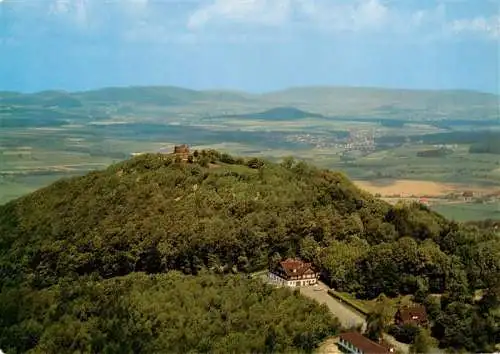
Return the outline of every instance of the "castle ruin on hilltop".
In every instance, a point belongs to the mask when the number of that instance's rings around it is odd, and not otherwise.
[[[184,144],[180,145],[175,145],[174,148],[174,154],[189,154],[190,152],[189,146],[187,144]]]
[[[188,161],[190,156],[190,149],[188,145],[187,144],[184,144],[180,145],[175,145],[174,148],[173,155],[178,156],[175,158],[180,158],[182,162],[183,161]]]

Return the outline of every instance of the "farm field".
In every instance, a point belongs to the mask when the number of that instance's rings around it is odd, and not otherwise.
[[[484,204],[469,203],[445,204],[438,204],[432,207],[432,209],[446,217],[461,222],[487,219],[500,220],[500,202],[494,202],[496,203]]]
[[[0,98],[0,203],[5,203],[59,179],[83,174],[93,169],[103,169],[138,152],[170,151],[175,144],[187,143],[194,149],[215,149],[235,155],[261,157],[275,161],[292,156],[320,167],[342,171],[362,188],[374,194],[388,195],[440,196],[468,191],[484,194],[500,190],[500,154],[496,154],[496,146],[489,146],[481,153],[470,153],[471,147],[486,141],[500,141],[500,128],[490,96],[477,96],[471,102],[485,106],[482,117],[472,114],[471,107],[448,103],[449,96],[443,96],[439,114],[426,107],[426,99],[439,100],[439,94],[409,93],[406,98],[385,111],[383,102],[398,102],[402,97],[395,91],[346,89],[351,97],[349,106],[339,101],[347,94],[341,89],[301,89],[263,95],[253,95],[241,93],[192,91],[178,88],[126,88],[74,93],[44,93]],[[447,205],[434,206],[438,211],[458,220],[496,217],[496,204]],[[60,105],[47,106],[46,100]],[[430,151],[430,157],[419,156]],[[72,105],[65,105],[70,97]]]
[[[467,190],[471,187],[468,185],[461,185],[455,184],[455,185],[438,182],[419,180],[382,180],[362,181],[355,181],[359,187],[373,194],[379,194],[383,196],[403,195],[412,196],[440,196],[459,191]],[[475,187],[474,190],[485,190],[485,188]]]

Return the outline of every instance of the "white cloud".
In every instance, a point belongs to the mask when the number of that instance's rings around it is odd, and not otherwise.
[[[310,26],[340,30],[353,30],[382,28],[387,24],[392,14],[392,10],[380,0],[249,0],[212,0],[210,4],[199,7],[189,18],[187,26],[191,29],[197,29],[213,23],[248,23],[272,25],[280,25],[305,21]]]
[[[88,17],[89,5],[87,0],[78,0],[75,6],[75,18],[77,22],[78,23],[82,25],[87,25],[88,23]]]
[[[225,21],[243,23],[251,23],[269,25],[283,25],[290,17],[292,0],[216,0],[211,3],[203,6],[196,10],[188,19],[188,27],[191,29],[201,28],[211,22],[220,21]]]
[[[127,13],[131,15],[142,15],[144,11],[148,8],[149,2],[149,0],[121,0],[120,3],[121,8]]]
[[[49,15],[57,16],[63,19],[73,21],[77,24],[81,26],[86,26],[88,23],[88,15],[89,9],[91,5],[88,0],[54,0],[49,4],[48,11]]]
[[[187,25],[190,30],[201,29],[210,25],[233,24],[246,24],[283,26],[288,25],[298,28],[302,26],[334,32],[360,32],[373,33],[378,31],[396,35],[414,34],[416,36],[422,35],[428,38],[438,38],[451,32],[457,35],[466,32],[478,34],[486,34],[497,39],[500,35],[500,17],[486,18],[480,17],[471,19],[448,21],[447,16],[447,6],[454,6],[451,0],[437,0],[434,7],[417,8],[419,2],[415,1],[411,7],[403,7],[405,1],[385,0],[206,0],[206,2],[196,9],[189,17]]]
[[[150,0],[121,0],[117,1],[91,0],[51,0],[49,3],[49,14],[58,15],[69,15],[80,22],[86,22],[92,9],[96,12],[103,10],[104,6],[109,7],[113,7],[130,15],[140,15],[148,6]]]
[[[500,39],[500,14],[499,16],[485,17],[477,17],[470,19],[465,19],[455,20],[450,23],[450,28],[454,33],[471,34],[485,34],[490,37],[496,39]]]
[[[377,27],[383,25],[387,20],[389,16],[389,8],[381,3],[379,0],[368,0],[362,2],[355,7],[352,11],[354,22],[359,26],[369,26],[367,27],[375,26]]]
[[[376,35],[389,41],[399,39],[408,41],[412,38],[416,41],[422,42],[425,37],[430,40],[450,38],[452,36],[459,38],[465,35],[484,36],[495,39],[500,38],[500,17],[471,17],[457,20],[448,18],[459,0],[435,0],[434,7],[423,7],[421,0],[0,0],[0,3],[18,4],[20,10],[15,12],[16,17],[15,22],[18,27],[31,21],[38,21],[40,11],[51,15],[45,26],[56,28],[58,23],[66,23],[69,28],[75,27],[83,33],[108,34],[135,41],[156,39],[162,41],[181,36],[181,42],[192,42],[192,34],[205,38],[212,36],[263,36],[268,36],[275,40],[298,33],[303,29],[318,31],[332,35],[354,33],[366,35]],[[202,31],[212,26],[223,31]],[[265,30],[253,30],[260,26]]]
[[[52,18],[66,23],[71,28],[77,28],[88,33],[93,32],[97,33],[101,30],[107,30],[121,26],[130,28],[139,26],[144,23],[147,23],[150,15],[149,0],[50,0],[45,3],[45,9]],[[154,28],[158,24],[158,21],[152,24]]]
[[[69,12],[70,10],[71,4],[69,0],[55,0],[54,2],[49,5],[49,14],[65,14]]]

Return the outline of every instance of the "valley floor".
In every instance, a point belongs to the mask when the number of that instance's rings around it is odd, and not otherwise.
[[[419,202],[425,204],[435,211],[450,219],[458,221],[470,221],[486,219],[500,219],[500,186],[484,186],[464,184],[455,184],[439,182],[416,180],[356,180],[355,183],[358,187],[380,197],[387,202],[394,205],[400,202]],[[467,193],[470,196],[464,197]]]

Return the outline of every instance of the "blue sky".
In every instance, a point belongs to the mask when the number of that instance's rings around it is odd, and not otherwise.
[[[82,90],[108,86],[141,85],[173,85],[198,89],[215,88],[244,90],[258,92],[305,85],[364,86],[441,89],[457,88],[478,90],[498,93],[500,89],[500,0],[176,0],[0,0],[0,90],[35,91],[49,89]]]

